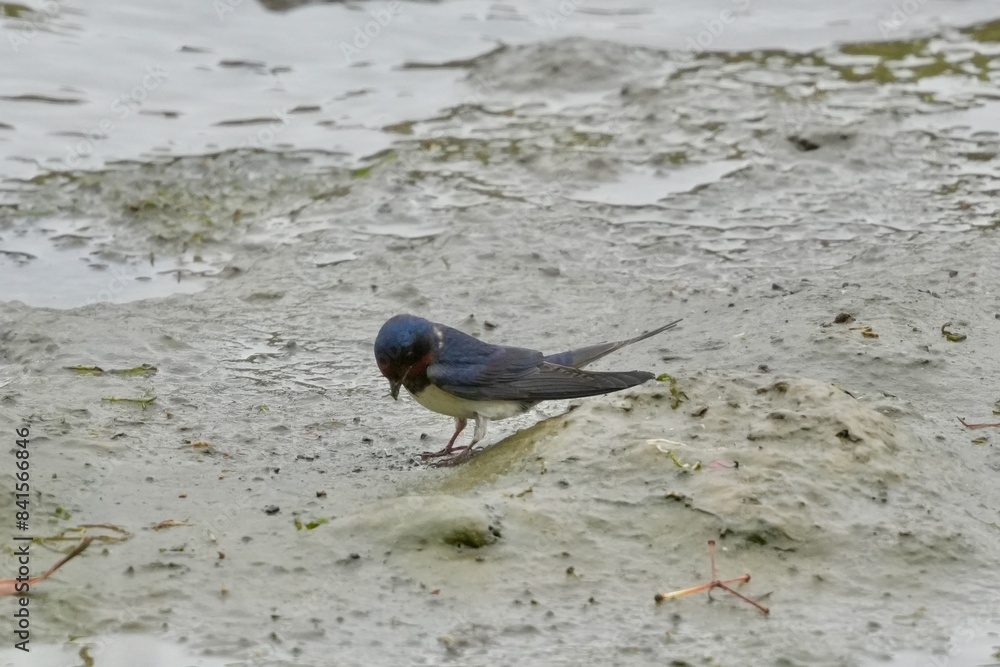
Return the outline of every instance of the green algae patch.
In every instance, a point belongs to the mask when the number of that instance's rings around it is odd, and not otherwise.
[[[40,16],[40,13],[36,12],[27,6],[15,3],[0,3],[0,8],[4,16],[14,18],[26,18],[30,15],[33,19],[37,16]]]
[[[974,41],[986,43],[996,42],[1000,42],[1000,20],[974,26],[962,32],[970,37]]]
[[[130,403],[145,406],[151,404],[156,400],[156,396],[147,396],[135,398],[110,396],[111,397],[102,397],[102,400],[111,403]]]
[[[329,518],[325,517],[321,517],[304,522],[297,518],[294,519],[293,524],[298,532],[303,529],[309,530],[313,530],[318,527],[329,522]]]
[[[452,546],[473,548],[478,549],[487,546],[496,540],[489,531],[483,531],[479,525],[462,525],[454,527],[451,531],[444,534],[441,539],[444,543]]]
[[[97,366],[88,366],[79,365],[75,366],[70,366],[65,369],[70,370],[82,375],[102,375],[106,372],[101,368]]]
[[[679,388],[677,379],[672,376],[668,373],[664,373],[656,377],[657,382],[669,382],[669,388],[671,399],[671,408],[675,410],[685,401],[689,400],[687,395]]]
[[[154,375],[159,371],[156,367],[149,364],[142,364],[139,366],[122,369],[104,369],[98,366],[93,366],[79,365],[66,367],[66,369],[82,375],[149,375]]]
[[[702,466],[701,461],[696,461],[693,463],[688,463],[681,461],[679,457],[674,452],[671,448],[667,450],[661,450],[668,456],[675,466],[686,471],[695,471],[700,470]]]
[[[221,271],[235,250],[249,243],[248,234],[256,222],[278,216],[290,216],[314,204],[348,196],[351,181],[361,176],[339,165],[343,159],[335,154],[261,151],[240,149],[202,156],[179,157],[164,161],[110,163],[107,169],[92,171],[53,171],[37,175],[29,181],[34,187],[22,192],[25,200],[17,213],[26,217],[28,210],[48,210],[63,217],[100,220],[101,227],[113,238],[103,249],[115,256],[149,257],[150,264],[159,265],[163,260],[186,256]]]
[[[350,172],[351,177],[356,179],[360,178],[364,178],[370,175],[375,166],[376,165],[368,165],[370,166],[361,167],[354,169]]]
[[[942,335],[950,342],[964,342],[967,338],[966,334],[953,332],[947,328],[953,323],[949,322],[944,324],[943,324],[940,330]]]

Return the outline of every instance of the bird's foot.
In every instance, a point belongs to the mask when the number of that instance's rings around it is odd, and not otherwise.
[[[451,456],[458,452],[469,449],[467,446],[463,446],[453,447],[449,445],[449,446],[435,452],[424,452],[420,455],[422,460],[426,460],[430,458],[439,457]]]
[[[433,463],[433,467],[453,467],[466,462],[475,456],[476,453],[482,451],[483,447],[463,447],[452,450],[456,451],[460,449],[464,450],[447,458],[443,458]]]

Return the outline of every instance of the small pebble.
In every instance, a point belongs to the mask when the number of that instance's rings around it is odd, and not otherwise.
[[[279,512],[280,508],[275,505],[270,505],[264,508],[265,514],[269,515],[273,515]]]

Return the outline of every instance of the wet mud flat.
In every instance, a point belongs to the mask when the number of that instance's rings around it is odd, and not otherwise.
[[[450,421],[389,400],[375,376],[341,396],[243,370],[247,362],[221,343],[232,330],[192,311],[190,299],[223,309],[235,302],[210,290],[189,298],[166,322],[161,309],[136,309],[124,330],[117,306],[97,307],[85,317],[16,306],[17,335],[5,334],[6,351],[45,362],[37,371],[24,365],[4,379],[4,420],[30,424],[40,493],[35,508],[38,535],[72,535],[79,524],[110,523],[129,530],[130,540],[96,545],[36,589],[38,643],[85,647],[112,657],[120,633],[141,633],[184,644],[197,656],[221,655],[238,664],[322,664],[331,650],[342,665],[375,662],[486,664],[521,660],[537,664],[646,664],[650,659],[723,664],[881,664],[898,654],[947,659],[994,650],[996,584],[988,576],[996,564],[996,437],[989,429],[968,430],[955,417],[985,418],[994,404],[996,314],[981,303],[996,275],[978,243],[963,249],[970,262],[983,261],[975,279],[903,268],[913,283],[902,290],[886,263],[850,270],[859,287],[842,288],[843,276],[810,279],[787,293],[764,288],[680,295],[670,304],[687,317],[682,328],[650,354],[675,378],[586,402],[564,414],[561,404],[494,427],[493,441],[512,434],[459,469],[434,470],[417,463],[413,455],[450,434]],[[769,616],[717,593],[709,604],[703,594],[656,604],[652,596],[708,580],[707,539],[717,539],[722,576],[753,575],[741,591],[771,608]],[[113,366],[135,361],[138,349],[157,372],[101,375],[65,368],[84,358]],[[953,326],[968,338],[952,343],[938,329],[942,301],[955,310]],[[357,363],[362,365],[368,332],[357,326]],[[103,400],[111,397],[156,398],[147,404]],[[851,312],[857,321],[831,324],[839,312]],[[300,328],[295,348],[311,346]]]
[[[109,524],[128,531],[127,541],[98,541],[35,591],[33,639],[67,663],[121,664],[138,638],[152,655],[181,647],[194,664],[643,664],[736,665],[989,664],[999,640],[998,429],[967,429],[956,418],[992,423],[1000,391],[995,115],[996,24],[945,31],[933,39],[854,45],[813,53],[709,53],[697,58],[582,39],[496,50],[456,67],[465,81],[489,80],[476,103],[386,129],[393,147],[354,164],[339,153],[239,151],[43,177],[8,190],[0,228],[6,238],[64,219],[91,225],[82,246],[111,266],[168,257],[177,279],[206,281],[199,292],[138,301],[56,310],[9,301],[0,311],[0,421],[31,428],[36,486],[32,526],[37,536],[78,536],[82,525]],[[413,311],[502,343],[557,349],[630,335],[683,316],[676,332],[621,351],[601,367],[647,369],[673,377],[616,395],[548,406],[491,427],[490,448],[460,469],[431,470],[414,455],[443,445],[452,423],[408,401],[392,402],[372,360],[371,341],[384,318]],[[717,540],[720,576],[753,575],[739,590],[771,608],[769,616],[718,591],[655,604],[654,595],[708,580],[707,540]],[[37,562],[55,561],[71,540],[38,545]],[[3,493],[0,508],[11,515],[14,499]]]

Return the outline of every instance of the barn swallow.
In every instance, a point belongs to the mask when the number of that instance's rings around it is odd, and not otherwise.
[[[375,339],[374,350],[379,370],[389,380],[391,396],[397,400],[401,385],[423,406],[433,411],[454,417],[456,429],[446,447],[437,452],[424,452],[423,458],[447,456],[466,450],[450,461],[457,462],[468,457],[474,447],[485,436],[489,420],[503,419],[523,413],[541,401],[583,397],[619,391],[651,380],[655,375],[646,371],[596,372],[580,370],[586,365],[612,352],[675,327],[681,319],[627,340],[593,345],[546,356],[537,350],[488,344],[453,328],[409,314],[398,314],[384,323]],[[469,446],[454,447],[456,440],[470,419],[475,419],[475,432]]]

